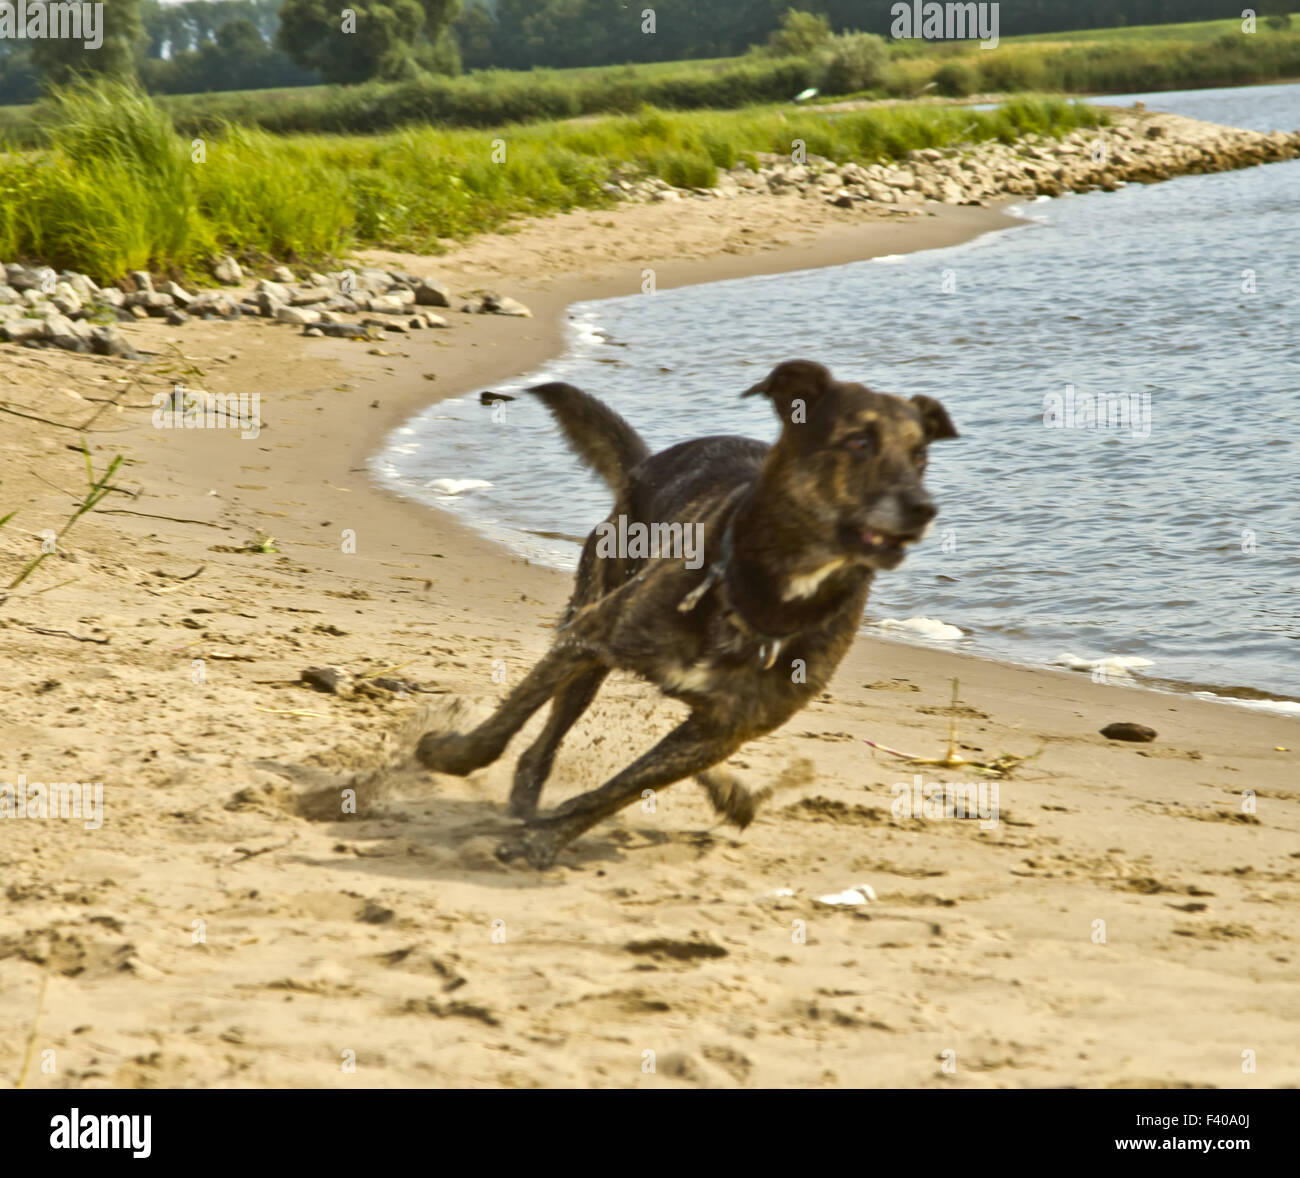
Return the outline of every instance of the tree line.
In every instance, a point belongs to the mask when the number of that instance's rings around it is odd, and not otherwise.
[[[91,52],[75,41],[0,39],[0,104],[35,99],[43,83],[64,81],[83,72],[138,79],[150,92],[181,93],[302,86],[324,82],[399,81],[489,68],[514,70],[660,62],[740,55],[756,46],[780,46],[795,8],[833,34],[859,30],[888,37],[896,0],[346,0],[195,0],[171,5],[155,0],[105,0],[103,48]],[[1236,17],[1240,7],[1221,0],[1093,0],[1084,16],[1073,0],[1000,0],[1000,35],[1043,34],[1086,25],[1105,27]],[[1257,0],[1259,16],[1287,11],[1290,0]],[[28,10],[49,0],[28,0]]]

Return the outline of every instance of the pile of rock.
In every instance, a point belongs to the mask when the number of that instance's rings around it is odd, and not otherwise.
[[[363,266],[333,274],[310,273],[301,281],[286,267],[276,268],[271,279],[260,279],[247,288],[243,272],[233,257],[215,259],[212,276],[228,288],[191,292],[172,280],[156,286],[150,273],[132,270],[117,285],[100,287],[85,274],[6,264],[6,281],[0,284],[0,337],[14,343],[60,347],[72,351],[131,357],[138,355],[116,323],[156,318],[178,327],[194,318],[234,320],[249,316],[302,327],[308,335],[382,340],[386,331],[401,332],[449,326],[448,321],[432,309],[453,307],[452,290],[436,279]],[[532,313],[519,301],[495,294],[482,294],[460,303],[460,311],[528,317]]]
[[[641,202],[661,202],[703,197],[729,199],[751,194],[799,195],[847,208],[859,205],[895,207],[895,211],[919,213],[924,203],[983,204],[1009,196],[1060,195],[1069,192],[1112,190],[1126,182],[1154,182],[1185,174],[1231,170],[1300,156],[1300,132],[1263,133],[1209,124],[1176,116],[1124,111],[1114,113],[1112,126],[1072,133],[1060,139],[1031,134],[1013,144],[990,142],[967,147],[913,151],[898,163],[840,164],[814,155],[795,163],[790,156],[759,154],[757,171],[741,163],[719,176],[715,188],[678,189],[657,178],[613,177],[604,190],[620,199]]]

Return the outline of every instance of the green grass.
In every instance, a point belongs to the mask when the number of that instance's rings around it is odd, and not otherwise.
[[[86,272],[98,281],[112,281],[130,268],[193,276],[217,250],[231,250],[246,259],[324,262],[362,244],[434,252],[440,241],[498,228],[512,218],[610,203],[602,185],[616,169],[657,176],[681,186],[712,186],[720,169],[763,151],[790,155],[798,138],[809,152],[841,161],[897,158],[914,149],[998,138],[1008,142],[1029,131],[1060,133],[1099,121],[1094,111],[1062,100],[1022,99],[990,112],[938,106],[904,106],[836,114],[759,107],[737,112],[665,112],[648,108],[634,115],[477,130],[412,127],[375,136],[273,136],[257,128],[231,127],[206,139],[204,162],[194,162],[188,137],[176,133],[164,108],[139,93],[118,87],[65,92],[46,114],[44,148],[0,154],[0,259],[22,259]],[[506,160],[493,162],[493,142],[504,139]]]
[[[484,71],[457,78],[430,77],[406,83],[308,87],[159,97],[183,135],[208,135],[231,123],[255,126],[277,134],[371,134],[413,124],[488,128],[508,124],[637,111],[644,104],[672,110],[735,109],[758,103],[787,102],[804,87],[818,83],[818,68],[808,59],[747,57],[556,70]],[[1291,31],[1275,32],[1261,19],[1256,35],[1242,35],[1239,18],[1219,21],[1098,29],[1004,38],[995,50],[983,50],[974,42],[943,43],[912,41],[894,42],[882,86],[864,97],[911,97],[931,85],[931,93],[952,96],[986,92],[1087,94],[1249,84],[1300,77],[1300,19]],[[33,107],[0,107],[0,137],[13,144],[32,145],[40,138]]]
[[[1128,41],[1174,41],[1185,42],[1212,41],[1223,35],[1243,35],[1240,17],[1219,20],[1076,30],[1054,33],[1043,33],[1001,38],[1003,43],[1043,43],[1084,41],[1102,43]],[[1257,17],[1257,36],[1267,37],[1273,34],[1264,17]]]

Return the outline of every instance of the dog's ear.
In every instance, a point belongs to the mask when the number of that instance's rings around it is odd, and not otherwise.
[[[917,409],[925,431],[927,442],[955,438],[959,436],[942,404],[936,399],[923,395],[915,395],[910,400]]]
[[[742,396],[762,395],[771,400],[783,422],[787,423],[807,421],[806,407],[823,395],[832,382],[831,373],[822,364],[804,360],[792,360],[777,365],[768,376],[744,392]],[[799,413],[801,406],[806,412]]]

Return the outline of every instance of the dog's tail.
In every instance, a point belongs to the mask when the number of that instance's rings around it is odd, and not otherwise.
[[[649,456],[650,451],[644,441],[624,419],[600,401],[572,385],[562,382],[552,382],[531,388],[531,392],[543,401],[558,423],[570,447],[583,463],[600,475],[617,495],[627,487],[629,473]]]

